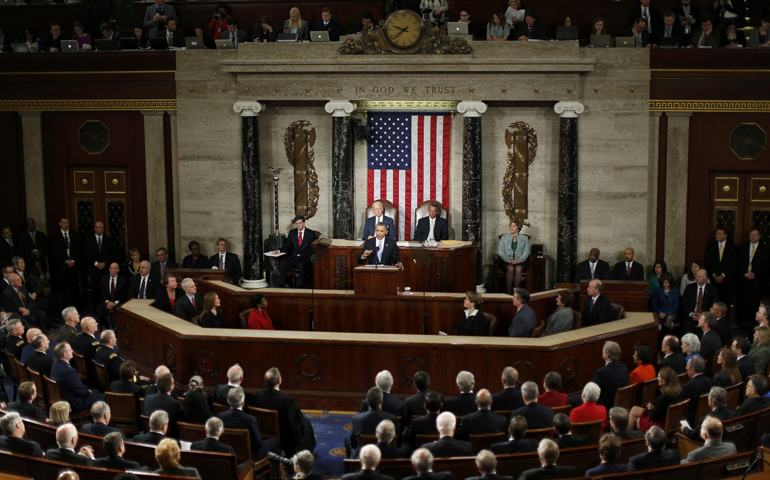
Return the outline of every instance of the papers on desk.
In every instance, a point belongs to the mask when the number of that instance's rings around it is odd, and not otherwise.
[[[442,331],[440,331],[439,330],[438,335],[442,336],[441,335],[445,336],[448,335],[448,334]]]
[[[370,264],[366,264],[362,266],[365,268],[376,269],[398,269],[398,266],[388,265],[378,264],[380,265]]]
[[[287,253],[283,252],[274,253],[271,251],[272,252],[268,252],[264,253],[264,256],[269,257],[278,257],[282,256],[286,254]]]
[[[181,450],[185,451],[189,451],[191,448],[192,442],[188,442],[186,441],[180,440]]]
[[[450,246],[454,246],[461,245],[462,243],[462,242],[455,240],[445,240],[440,242],[442,243],[442,244]]]
[[[417,248],[422,247],[422,243],[417,241],[397,241],[397,246],[401,248],[407,247],[412,248]]]

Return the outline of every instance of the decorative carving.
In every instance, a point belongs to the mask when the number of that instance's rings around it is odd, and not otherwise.
[[[89,155],[98,155],[103,153],[111,144],[109,128],[102,122],[98,120],[88,120],[78,129],[78,142],[81,148]]]
[[[335,255],[334,260],[334,289],[339,290],[346,290],[348,278],[347,277],[347,255]]]
[[[177,109],[177,102],[175,99],[163,100],[143,100],[139,99],[135,100],[128,100],[84,99],[82,100],[36,100],[0,101],[0,111],[21,111],[25,110],[44,111],[82,111],[86,110],[97,111],[144,111],[155,110],[168,111]]]
[[[448,257],[435,257],[436,269],[436,275],[435,279],[436,285],[436,292],[447,292],[448,290],[449,279],[448,278]]]
[[[522,384],[527,381],[532,381],[537,382],[538,378],[537,369],[535,365],[531,362],[523,360],[515,361],[511,366],[515,368],[519,373],[519,380]]]
[[[418,357],[410,357],[400,364],[399,371],[403,386],[413,386],[413,377],[416,372],[421,371],[427,371],[427,362]]]
[[[516,122],[509,125],[505,133],[505,141],[508,148],[508,166],[504,176],[502,192],[505,212],[510,220],[516,219],[523,220],[528,216],[527,204],[528,198],[527,185],[528,167],[534,161],[537,151],[537,135],[533,127],[523,122]],[[526,159],[520,144],[516,145],[515,138],[523,131],[526,135]],[[514,203],[514,196],[518,202]],[[523,209],[519,204],[523,202]]]
[[[309,382],[322,383],[323,367],[323,363],[318,356],[311,354],[304,354],[295,359],[295,373],[298,382]]]
[[[129,351],[133,351],[133,331],[131,327],[127,324],[120,325],[120,337],[122,341],[122,348],[129,350]]]
[[[445,29],[435,27],[431,25],[426,26],[421,40],[413,47],[403,50],[392,47],[386,40],[385,34],[379,25],[372,25],[365,29],[360,37],[346,40],[339,49],[339,55],[369,55],[392,54],[470,54],[473,50],[463,38],[447,36]]]
[[[176,366],[177,360],[177,356],[176,351],[173,345],[169,344],[163,344],[164,351],[164,362],[171,372],[175,373]]]
[[[287,129],[285,135],[285,144],[286,154],[290,164],[294,166],[295,182],[295,214],[304,215],[307,219],[311,218],[316,214],[319,196],[319,190],[317,174],[314,165],[314,152],[312,148],[315,142],[315,130],[307,120],[300,120],[292,123]],[[299,151],[295,151],[295,142],[301,139],[305,140]],[[298,139],[297,134],[305,136]]]
[[[580,362],[579,358],[572,356],[567,356],[560,364],[558,370],[562,378],[562,387],[571,386],[576,386],[579,373]]]
[[[219,378],[219,362],[218,358],[214,352],[207,350],[201,350],[192,355],[191,362],[192,368],[195,374],[205,377],[206,376],[210,378],[217,379]]]
[[[770,101],[740,101],[718,100],[650,100],[649,105],[650,112],[657,111],[666,112],[673,111],[696,112],[770,112]],[[1,108],[3,103],[0,103]]]
[[[422,112],[429,111],[452,112],[456,111],[460,102],[456,101],[445,101],[399,100],[384,100],[382,101],[356,101],[357,111],[363,111],[364,113],[375,110],[381,111],[385,110],[390,111],[405,111],[414,110]]]

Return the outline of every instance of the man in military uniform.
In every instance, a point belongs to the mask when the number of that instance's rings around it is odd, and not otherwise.
[[[81,332],[75,338],[72,345],[74,351],[83,356],[85,361],[90,385],[98,385],[98,380],[92,360],[95,358],[97,348],[100,346],[100,341],[94,336],[98,329],[98,325],[96,321],[93,317],[86,317],[81,320]]]
[[[26,346],[26,341],[23,337],[25,329],[24,325],[20,319],[12,319],[7,322],[6,327],[8,334],[5,345],[5,350],[12,354],[15,358],[20,359],[22,349]]]
[[[123,361],[121,356],[114,350],[116,343],[116,336],[114,330],[104,330],[100,336],[102,344],[96,351],[95,360],[106,367],[110,383],[121,379],[120,374],[120,367]]]
[[[62,312],[62,317],[65,323],[60,332],[58,339],[58,343],[64,342],[72,344],[75,338],[80,332],[76,327],[80,322],[80,317],[78,311],[74,306],[66,307]]]

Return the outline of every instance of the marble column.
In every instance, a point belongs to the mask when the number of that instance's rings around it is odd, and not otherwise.
[[[568,101],[561,101],[554,106],[555,112],[560,115],[559,158],[558,212],[557,267],[556,283],[571,283],[574,279],[577,263],[578,223],[578,117],[584,110],[583,103]]]
[[[483,285],[482,260],[483,253],[482,242],[482,130],[481,116],[487,109],[487,105],[479,101],[463,101],[457,104],[457,111],[463,115],[463,167],[462,190],[462,241],[475,241],[477,246],[476,273],[477,291],[486,292]]]
[[[158,248],[167,246],[168,236],[165,167],[164,111],[142,111],[144,122],[145,166],[147,213],[147,234],[150,251],[154,252]]]
[[[42,124],[41,120],[42,112],[38,111],[20,111],[21,120],[26,200],[26,217],[34,218],[38,226],[45,228],[47,221],[45,202],[44,167],[43,160],[42,131]]]
[[[355,111],[356,105],[348,101],[330,101],[325,106],[326,113],[331,113],[333,118],[332,151],[332,186],[333,238],[353,240],[354,232],[354,210],[353,205],[354,193],[353,150],[354,146],[350,115]]]
[[[243,288],[263,288],[268,286],[263,277],[262,259],[263,251],[262,218],[260,183],[261,167],[260,163],[258,117],[259,113],[265,110],[265,106],[255,101],[239,101],[234,104],[233,110],[241,115],[242,147],[242,194],[243,248],[243,277],[242,284]]]
[[[685,256],[687,213],[687,209],[689,158],[689,127],[691,112],[667,112],[667,138],[666,153],[667,159],[666,172],[666,192],[664,246],[664,258],[673,274],[681,276],[684,272],[684,266],[688,260]]]
[[[180,182],[179,153],[177,137],[177,110],[170,110],[165,112],[169,115],[170,121],[171,164],[172,183],[173,219],[175,250],[176,258],[182,259],[188,252],[187,244],[182,243],[181,228],[180,193]]]

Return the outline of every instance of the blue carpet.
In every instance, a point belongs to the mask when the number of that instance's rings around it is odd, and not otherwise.
[[[328,478],[340,478],[343,473],[343,461],[345,457],[345,439],[349,437],[352,428],[351,419],[353,413],[339,412],[333,412],[325,411],[306,411],[305,416],[311,421],[316,437],[317,444],[315,452],[319,453],[313,472]]]

